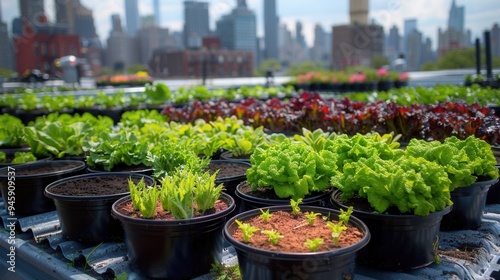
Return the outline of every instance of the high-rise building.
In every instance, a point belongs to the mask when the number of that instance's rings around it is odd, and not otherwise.
[[[209,6],[207,2],[189,1],[184,1],[184,44],[186,48],[200,48],[202,44],[202,38],[210,34],[209,19]]]
[[[406,19],[404,22],[404,27],[403,46],[403,51],[405,55],[408,55],[408,39],[409,35],[413,33],[413,31],[417,30],[417,19]]]
[[[119,14],[113,14],[112,16],[111,14],[112,28],[111,33],[117,32],[122,33],[123,31],[123,29],[120,16]]]
[[[137,31],[140,27],[140,19],[138,5],[138,1],[136,0],[125,0],[125,5],[126,23],[127,33],[131,36],[135,36],[137,32]]]
[[[79,0],[68,0],[64,1],[55,1],[56,15],[56,24],[63,24],[67,26],[69,34],[75,34],[79,35],[82,39],[91,39],[97,37],[94,21],[92,10],[89,9],[82,5]]]
[[[160,26],[161,22],[160,13],[161,15],[160,6],[159,0],[153,0],[154,16],[154,21],[157,26]]]
[[[22,21],[26,23],[30,23],[32,25],[38,25],[46,22],[46,18],[44,6],[44,0],[19,0],[20,8],[20,16]]]
[[[367,25],[368,23],[369,1],[367,0],[350,0],[350,21],[351,25],[357,24],[360,25]]]
[[[452,3],[449,14],[448,27],[448,29],[455,29],[455,31],[462,33],[465,31],[464,28],[464,23],[465,7],[463,6],[457,6],[455,0],[452,0]]]
[[[15,70],[14,55],[13,47],[11,39],[9,38],[8,25],[2,21],[1,13],[1,5],[0,6],[0,68],[8,69],[11,70]],[[1,4],[1,0],[0,3]]]
[[[423,45],[422,42],[422,33],[417,30],[413,30],[409,35],[408,33],[407,42],[408,47],[406,56],[407,70],[412,71],[419,71],[422,64]]]
[[[491,31],[491,45],[492,55],[496,57],[500,57],[500,28],[498,23],[495,23],[492,28]]]
[[[277,15],[276,0],[264,0],[264,43],[265,47],[264,56],[267,59],[278,59],[278,38],[279,18]]]
[[[311,59],[322,64],[328,68],[330,61],[331,39],[331,34],[324,31],[321,25],[317,24],[316,23],[314,33],[314,42],[313,46],[311,50]]]
[[[137,37],[139,52],[139,62],[142,64],[148,64],[152,56],[154,51],[158,49],[162,49],[175,50],[175,43],[167,28],[161,28],[155,25],[147,25],[142,27],[136,36]]]
[[[246,6],[246,1],[238,0],[238,6],[229,14],[222,16],[223,17],[216,22],[216,32],[220,39],[222,48],[225,48],[231,50],[235,50],[250,51],[253,55],[254,62],[256,66],[257,46],[256,19],[255,13]]]
[[[387,42],[384,49],[385,55],[391,61],[396,60],[394,59],[398,58],[401,53],[401,36],[400,36],[398,27],[394,25],[390,30],[387,38]]]

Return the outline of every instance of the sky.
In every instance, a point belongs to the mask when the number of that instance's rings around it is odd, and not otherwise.
[[[369,18],[384,26],[386,33],[394,25],[398,27],[401,35],[405,19],[417,19],[417,27],[425,36],[432,38],[434,49],[437,44],[438,28],[446,29],[449,11],[452,0],[371,0]],[[307,43],[312,46],[314,38],[314,25],[319,24],[330,33],[332,26],[349,23],[349,15],[348,0],[277,0],[277,11],[281,23],[286,24],[293,33],[296,22],[301,21]],[[457,5],[465,7],[465,27],[472,31],[473,38],[482,38],[484,31],[492,27],[494,23],[500,23],[500,0],[455,0]],[[116,13],[120,15],[122,22],[125,28],[124,0],[79,0],[83,5],[92,10],[99,38],[105,43],[111,29],[111,15]],[[181,31],[183,24],[183,0],[160,0],[161,19],[161,26],[168,28],[172,31]],[[215,30],[215,22],[223,15],[229,13],[236,4],[237,0],[203,0],[209,3],[211,28]],[[9,25],[9,31],[13,19],[19,15],[19,7],[18,0],[0,0],[3,21]],[[263,4],[264,0],[247,0],[248,7],[256,12],[257,18],[257,30],[258,36],[263,36]],[[148,15],[153,13],[153,0],[138,0],[140,15]],[[64,0],[45,0],[46,9],[49,19],[54,17],[54,1],[66,1]]]

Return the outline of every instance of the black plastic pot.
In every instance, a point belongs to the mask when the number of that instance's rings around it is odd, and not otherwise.
[[[500,204],[500,184],[497,180],[497,182],[491,185],[488,191],[486,199],[486,204]],[[499,163],[496,167],[499,171],[500,173],[500,165]]]
[[[434,261],[434,257],[437,253],[435,247],[439,241],[438,236],[440,226],[443,216],[451,211],[450,206],[441,211],[435,212],[425,216],[420,216],[404,214],[399,215],[385,214],[376,214],[364,211],[354,210],[352,215],[358,218],[368,226],[371,235],[371,239],[367,246],[360,251],[357,258],[358,263],[364,265],[379,269],[394,270],[404,270],[421,268],[430,264]],[[347,210],[348,206],[341,203],[340,197],[341,192],[337,190],[333,192],[331,201],[335,208]]]
[[[241,203],[239,198],[235,194],[237,186],[242,182],[246,180],[246,170],[244,172],[230,176],[226,176],[219,172],[216,178],[215,183],[217,185],[222,183],[224,185],[224,189],[225,193],[229,194],[235,201],[236,209],[239,209]],[[228,160],[211,160],[210,164],[234,165],[234,164],[242,167],[247,169],[251,167],[251,164],[248,162]]]
[[[235,206],[233,198],[223,192],[220,198],[230,206],[223,211],[214,214],[182,220],[158,220],[135,218],[121,214],[116,210],[119,205],[130,201],[130,196],[122,198],[115,202],[112,207],[112,215],[121,222],[125,232],[125,238],[129,258],[133,266],[139,270],[145,277],[175,279],[191,279],[209,273],[211,266],[214,262],[221,262],[222,257],[223,241],[222,230],[227,216],[234,210]]]
[[[231,152],[227,151],[223,151],[220,156],[221,160],[227,160],[236,161],[240,162],[241,161],[245,162],[250,163],[250,155],[241,156],[241,157],[234,156]]]
[[[260,249],[235,240],[232,236],[234,232],[238,227],[235,220],[244,221],[250,218],[261,214],[260,209],[255,209],[238,214],[230,219],[226,224],[224,228],[224,236],[229,243],[234,247],[237,253],[240,272],[243,279],[308,279],[312,280],[335,279],[353,279],[355,274],[355,264],[356,256],[361,249],[369,243],[370,237],[370,232],[367,226],[361,221],[352,215],[349,220],[349,224],[357,227],[364,236],[361,241],[351,246],[324,252],[293,253],[272,251]],[[301,211],[313,211],[316,213],[320,213],[325,217],[338,217],[339,211],[322,207],[306,206],[301,206]],[[269,208],[271,213],[278,211],[290,211],[290,206],[274,206]]]
[[[45,189],[45,196],[53,200],[57,211],[63,236],[70,240],[89,243],[94,243],[114,241],[123,241],[124,234],[119,222],[111,217],[111,209],[114,202],[130,193],[128,190],[128,183],[129,177],[137,183],[143,177],[146,184],[150,186],[154,185],[154,179],[145,175],[130,173],[92,173],[62,179],[49,184]],[[79,195],[69,193],[73,184],[79,184]],[[111,185],[118,183],[123,185],[120,191],[109,189]],[[108,188],[109,194],[96,194],[99,189],[104,189]],[[68,194],[62,194],[57,190],[61,190]]]
[[[44,190],[47,185],[57,180],[85,173],[85,163],[80,161],[67,161],[45,161],[16,165],[12,167],[5,167],[0,169],[0,186],[5,205],[7,205],[8,197],[15,196],[15,215],[32,215],[55,210],[55,206],[52,200],[44,196]],[[28,174],[24,175],[20,172],[34,172],[38,170],[39,174]],[[45,171],[47,167],[54,170]],[[9,194],[9,189],[15,192]],[[11,178],[15,178],[15,180],[8,180]]]
[[[134,173],[140,174],[148,176],[152,176],[154,172],[153,168],[141,165],[142,166],[131,166],[121,165],[119,166],[115,166],[111,171],[107,171],[99,167],[92,167],[88,166],[87,168],[87,172],[90,173],[115,173],[119,172]]]
[[[251,193],[246,193],[242,191],[242,188],[249,184],[247,181],[242,181],[236,188],[235,194],[241,202],[239,209],[239,213],[258,208],[266,207],[271,206],[275,206],[290,205],[290,199],[286,199],[280,198],[276,196],[272,198],[264,198],[256,196]],[[330,202],[331,190],[316,194],[303,198],[301,205],[315,206],[322,207],[330,207]]]
[[[451,199],[453,202],[453,210],[442,219],[441,226],[442,231],[454,230],[477,229],[481,224],[487,196],[490,186],[498,182],[498,178],[494,180],[482,181],[476,182],[470,186],[457,188],[451,192]]]

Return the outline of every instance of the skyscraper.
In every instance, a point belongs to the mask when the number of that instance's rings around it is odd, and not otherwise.
[[[403,46],[403,51],[405,55],[408,55],[408,47],[409,49],[408,43],[408,39],[410,35],[412,32],[417,30],[417,19],[406,19],[404,22],[404,27]]]
[[[264,37],[265,50],[264,54],[266,59],[278,59],[278,37],[279,19],[277,15],[276,8],[276,0],[264,0],[264,33],[265,39]]]
[[[123,29],[120,16],[119,14],[113,14],[112,16],[111,14],[112,28],[111,32],[114,33],[112,32],[118,33],[122,33],[123,31]]]
[[[153,0],[154,16],[155,25],[160,26],[161,21],[160,18],[160,7],[159,0]]]
[[[223,16],[216,24],[217,28],[216,32],[221,40],[221,47],[233,50],[239,50],[250,51],[253,53],[254,63],[256,63],[257,51],[256,19],[255,13],[247,7],[245,0],[238,0],[238,6],[229,14]]]
[[[449,14],[448,27],[448,29],[455,29],[456,32],[463,33],[464,31],[464,23],[465,7],[463,6],[457,6],[455,2],[455,0],[452,0],[452,3]]]
[[[495,23],[492,28],[491,31],[491,43],[492,55],[496,57],[500,57],[500,28],[498,23]]]
[[[140,19],[138,5],[138,1],[136,0],[125,0],[125,4],[126,22],[127,33],[131,36],[135,36],[137,31],[140,27]]]
[[[8,31],[7,24],[2,21],[1,0],[0,2],[0,68],[9,69],[9,70],[13,70],[15,69],[14,64],[14,53],[11,41],[9,37]]]
[[[186,48],[197,48],[201,47],[202,42],[202,38],[210,33],[209,22],[209,14],[208,7],[209,7],[207,2],[189,1],[184,1],[184,44]]]
[[[81,4],[79,0],[67,0],[65,1],[55,1],[56,15],[56,22],[59,24],[63,24],[67,26],[69,34],[78,34],[81,38],[90,39],[97,37],[92,11]]]
[[[367,25],[368,23],[369,1],[367,0],[350,0],[350,19],[351,25],[357,24],[360,25]]]
[[[45,21],[46,19],[44,5],[44,0],[21,0],[19,1],[20,7],[20,16],[23,21],[26,22],[36,25]]]

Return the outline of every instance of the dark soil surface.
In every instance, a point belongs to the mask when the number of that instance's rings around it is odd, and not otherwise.
[[[300,213],[297,217],[289,212],[281,211],[273,212],[267,223],[259,216],[255,216],[247,220],[241,221],[259,229],[250,239],[248,245],[266,250],[286,252],[310,252],[310,248],[304,245],[307,239],[313,240],[316,238],[321,238],[325,241],[319,246],[317,251],[329,251],[349,246],[359,242],[363,237],[363,233],[353,226],[347,224],[347,228],[340,236],[338,245],[335,245],[332,235],[332,230],[327,225],[327,221],[326,217],[317,217],[313,225],[309,225],[305,216],[307,213]],[[268,235],[261,232],[264,230],[275,230],[284,236],[275,246],[270,242]],[[243,242],[243,235],[241,229],[238,228],[232,235],[238,241]],[[337,220],[332,222],[336,224]]]
[[[143,217],[139,210],[134,210],[131,200],[127,202],[118,205],[116,210],[124,215],[129,216],[135,218],[141,218]],[[156,207],[156,213],[153,219],[156,220],[175,220],[175,217],[169,212],[163,210],[159,200]],[[229,207],[224,201],[218,200],[215,203],[214,208],[211,209],[202,214],[195,212],[194,216],[197,217],[221,212]]]
[[[79,167],[82,165],[74,164],[69,164],[65,165],[57,164],[52,165],[48,164],[50,165],[35,165],[34,167],[30,167],[21,169],[16,169],[15,172],[16,176],[30,175],[39,174],[45,174],[54,172],[67,170]]]
[[[275,200],[279,200],[284,199],[279,197],[275,194],[275,193],[273,189],[263,188],[258,188],[257,190],[253,191],[250,184],[249,185],[248,181],[243,181],[239,189],[241,192],[250,196],[258,198]],[[324,194],[321,192],[317,192],[309,195],[305,197],[305,199]],[[328,189],[327,192],[329,191]]]
[[[130,166],[126,165],[122,164],[124,165],[117,165],[112,168],[111,171],[116,172],[130,172],[148,170],[152,168],[147,166],[140,164],[142,165],[136,165]],[[98,166],[94,167],[89,167],[90,169],[101,172],[107,172],[101,166]]]
[[[219,179],[231,177],[241,176],[246,175],[246,170],[250,168],[251,166],[249,165],[236,163],[226,162],[211,162],[208,167],[208,171],[212,174],[219,170],[215,180]]]
[[[82,178],[78,180],[67,181],[66,183],[50,188],[50,192],[56,194],[70,196],[88,196],[109,195],[116,194],[125,193],[129,192],[128,181],[129,177],[117,176],[101,176],[103,177],[86,178]],[[134,179],[132,180],[136,183],[140,180]]]

